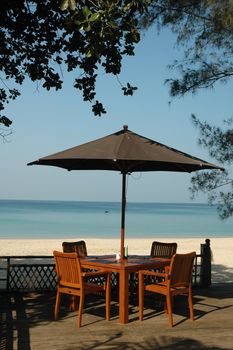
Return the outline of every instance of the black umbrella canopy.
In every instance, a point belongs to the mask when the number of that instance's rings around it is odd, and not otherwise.
[[[64,168],[68,170],[106,170],[119,171],[123,173],[128,173],[146,171],[163,171],[190,172],[202,169],[221,169],[217,166],[170,147],[137,134],[129,130],[125,125],[122,130],[113,134],[69,149],[42,158],[27,164],[49,165]]]
[[[121,222],[121,257],[123,260],[124,252],[125,222],[126,194],[126,175],[135,172],[160,171],[189,172],[206,169],[224,169],[200,159],[160,143],[147,138],[128,130],[128,126],[124,126],[122,130],[113,134],[69,149],[44,157],[32,162],[27,165],[47,165],[59,167],[69,170],[105,170],[118,171],[122,173],[122,199]]]

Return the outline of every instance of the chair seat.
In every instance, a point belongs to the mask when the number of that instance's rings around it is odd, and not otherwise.
[[[102,292],[106,290],[106,285],[104,284],[105,285],[100,285],[92,283],[85,283],[84,289],[85,291],[85,293],[95,293]]]
[[[153,285],[145,285],[144,290],[146,291],[153,292],[165,295],[167,294],[167,284],[164,282],[160,282],[162,283],[157,283]],[[170,290],[170,294],[173,295],[185,294],[188,293],[188,287],[181,286],[179,287],[171,287]]]
[[[162,282],[160,283],[145,285],[144,288],[145,291],[154,292],[155,292],[166,295],[167,291],[167,285]]]

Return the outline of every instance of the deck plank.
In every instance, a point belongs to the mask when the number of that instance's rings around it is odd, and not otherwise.
[[[104,319],[104,303],[98,303],[94,309],[91,300],[87,301],[85,312],[83,316],[83,325],[79,330],[76,326],[77,312],[70,312],[65,302],[57,322],[53,321],[54,293],[1,293],[0,298],[0,350],[46,350],[50,349],[63,350],[89,350],[94,349],[113,350],[124,349],[141,350],[174,349],[185,350],[189,349],[196,350],[202,349],[225,350],[233,348],[233,283],[227,283],[219,285],[214,285],[207,289],[194,289],[194,298],[195,322],[188,320],[187,308],[183,306],[182,300],[177,300],[174,310],[174,327],[170,328],[168,324],[167,315],[150,304],[150,298],[148,302],[144,322],[138,321],[137,306],[130,306],[130,323],[125,325],[119,324],[117,314],[118,307],[116,302],[112,302],[112,318],[109,322]]]

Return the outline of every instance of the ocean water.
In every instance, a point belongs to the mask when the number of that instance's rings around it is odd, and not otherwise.
[[[121,204],[113,202],[86,202],[64,201],[41,201],[19,200],[0,200],[0,238],[5,239],[27,238],[31,239],[36,238],[89,238],[93,237],[106,238],[119,238],[121,221]],[[127,203],[126,218],[126,238],[153,237],[201,237],[205,238],[218,237],[233,237],[233,218],[223,221],[219,219],[215,206],[210,206],[206,204],[162,203]]]

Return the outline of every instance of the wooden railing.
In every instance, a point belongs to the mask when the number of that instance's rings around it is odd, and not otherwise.
[[[15,291],[37,291],[54,290],[56,287],[56,274],[54,268],[54,261],[52,256],[0,256],[0,290]],[[193,269],[193,286],[208,287],[211,283],[211,257],[210,240],[206,239],[205,243],[201,245],[201,253],[196,256]],[[117,282],[117,276],[113,274],[112,277],[112,284],[115,286]]]

